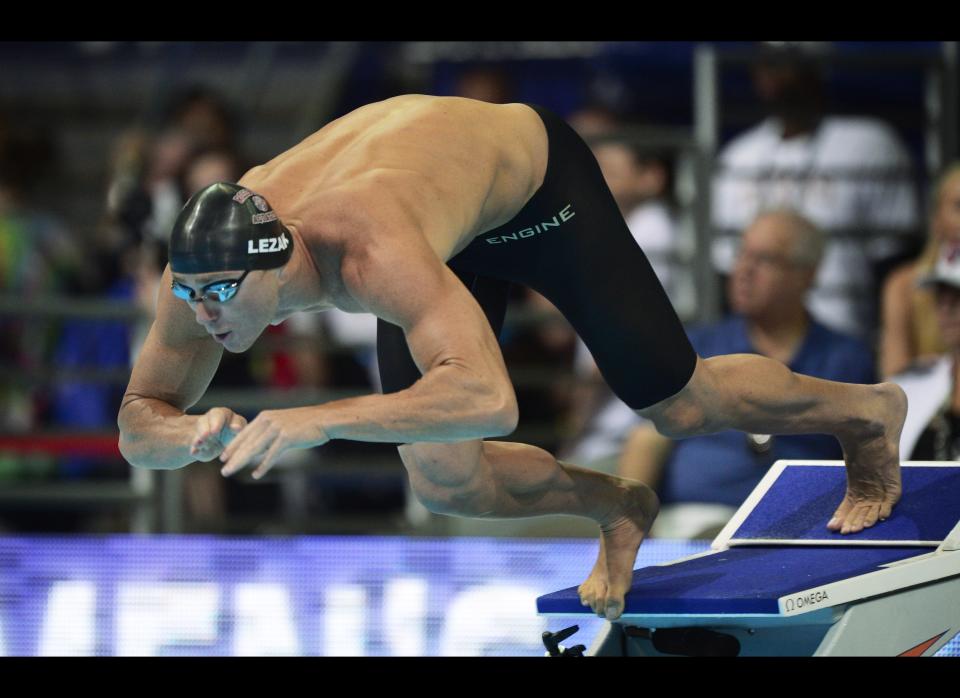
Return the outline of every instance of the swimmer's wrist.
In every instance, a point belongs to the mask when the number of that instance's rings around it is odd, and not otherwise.
[[[174,470],[182,468],[198,460],[190,454],[190,441],[199,420],[199,416],[182,414],[134,413],[129,412],[121,417],[121,426],[118,445],[122,456],[133,467],[149,470]]]

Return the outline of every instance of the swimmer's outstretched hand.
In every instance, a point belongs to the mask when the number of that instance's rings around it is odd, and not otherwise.
[[[228,408],[217,407],[210,410],[199,418],[190,447],[190,454],[199,461],[208,462],[219,456],[235,437],[247,424],[247,420],[241,415],[237,414]]]
[[[326,443],[330,439],[321,425],[316,407],[303,407],[279,410],[271,410],[262,412],[242,430],[219,457],[224,464],[220,473],[226,477],[234,474],[249,464],[260,463],[253,473],[254,479],[259,479],[268,472],[283,453],[289,450],[315,447]]]

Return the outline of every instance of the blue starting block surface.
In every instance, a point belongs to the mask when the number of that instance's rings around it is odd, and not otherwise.
[[[608,630],[590,652],[601,655],[635,652],[642,654],[853,654],[916,655],[936,652],[960,627],[960,484],[960,463],[901,463],[902,495],[890,518],[856,534],[840,535],[825,527],[846,493],[846,472],[842,461],[777,461],[713,542],[712,551],[635,571],[622,616],[608,625]],[[562,616],[594,615],[592,609],[581,605],[575,586],[538,598],[539,613]]]
[[[927,547],[788,547],[759,546],[735,548],[669,565],[648,567],[635,571],[632,586],[626,597],[625,615],[750,614],[778,614],[778,598],[801,590],[876,571],[886,564],[929,553]],[[553,614],[593,613],[590,609],[581,605],[575,586],[540,597],[537,602],[538,612]]]
[[[785,465],[779,473],[771,472],[772,477],[767,489],[758,488],[756,503],[743,518],[735,517],[736,530],[727,539],[723,534],[718,538],[733,545],[745,540],[800,544],[886,545],[909,544],[938,545],[956,524],[960,510],[960,468],[944,466],[911,466],[901,468],[903,493],[890,518],[858,533],[845,535],[827,529],[826,525],[846,492],[846,475],[844,466],[818,465]]]

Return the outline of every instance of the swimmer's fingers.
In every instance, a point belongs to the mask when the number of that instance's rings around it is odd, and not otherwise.
[[[219,457],[224,464],[221,470],[222,475],[226,477],[234,474],[268,449],[277,436],[277,430],[266,421],[258,418],[243,428]]]
[[[194,446],[200,446],[212,436],[218,435],[226,420],[228,410],[224,408],[214,408],[199,417],[195,431]]]
[[[273,466],[280,455],[286,451],[287,447],[282,438],[276,438],[273,442],[260,465],[256,468],[252,474],[253,478],[258,480],[264,476]]]
[[[223,408],[214,408],[199,417],[190,447],[190,454],[201,460],[209,460],[217,455],[222,448],[219,438],[221,430],[228,417],[233,414],[230,410]]]
[[[220,431],[219,439],[222,445],[226,448],[233,441],[242,429],[246,427],[248,421],[241,415],[233,414],[231,418]]]

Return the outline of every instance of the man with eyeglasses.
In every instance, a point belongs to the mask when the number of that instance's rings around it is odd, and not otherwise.
[[[643,484],[563,463],[536,446],[484,439],[510,434],[518,421],[517,403],[497,342],[511,282],[530,286],[548,298],[574,325],[615,394],[668,435],[678,438],[736,427],[753,433],[832,433],[847,453],[848,491],[827,527],[842,533],[857,532],[888,516],[901,493],[897,445],[907,403],[898,387],[838,384],[800,376],[774,361],[750,354],[699,359],[641,249],[630,234],[589,148],[564,121],[541,107],[409,94],[359,108],[231,184],[214,184],[188,200],[171,233],[170,264],[162,279],[175,293],[160,293],[155,320],[132,373],[119,416],[121,452],[134,466],[169,469],[219,457],[226,477],[250,465],[261,478],[283,453],[340,438],[397,444],[415,495],[432,511],[459,516],[508,518],[560,514],[588,517],[600,526],[600,556],[580,591],[581,601],[609,620],[621,616],[639,546],[659,510],[655,493]],[[378,356],[384,394],[261,413],[249,423],[225,406],[198,416],[186,414],[211,381],[223,350],[245,351],[266,327],[299,312],[335,308],[378,316]]]

